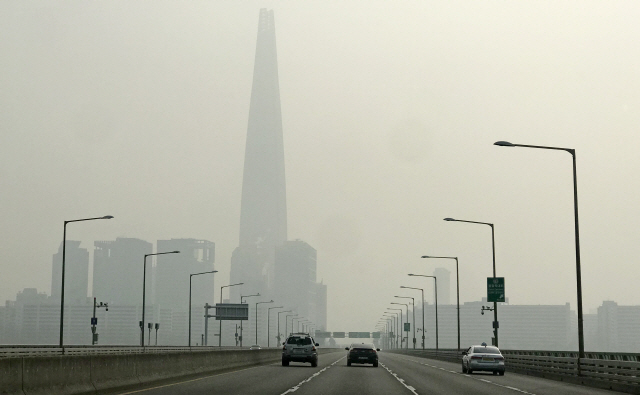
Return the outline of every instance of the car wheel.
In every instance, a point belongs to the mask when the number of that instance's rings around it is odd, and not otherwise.
[[[315,360],[311,362],[311,366],[313,367],[317,367],[318,366],[318,362],[319,361]]]
[[[373,367],[378,367],[378,362],[377,361],[373,363]]]
[[[505,372],[504,371],[500,371],[499,374],[500,376],[504,376]]]
[[[289,366],[289,361],[284,359],[282,359],[282,366]]]
[[[467,373],[467,370],[464,364],[462,364],[462,373]]]
[[[469,367],[467,367],[467,373],[471,375],[473,372],[473,370]]]
[[[493,371],[492,373],[493,375],[497,375],[498,373],[498,371]]]
[[[351,361],[349,360],[347,360],[347,366],[351,366]]]

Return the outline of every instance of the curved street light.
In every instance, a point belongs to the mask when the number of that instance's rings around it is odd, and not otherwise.
[[[59,341],[59,347],[62,348],[64,343],[63,344],[64,322],[64,308],[65,286],[65,274],[66,252],[66,227],[68,223],[76,222],[80,222],[93,220],[108,219],[113,219],[114,217],[110,215],[105,215],[107,216],[89,218],[72,220],[64,221],[63,228],[62,258],[61,277],[61,299]]]
[[[141,346],[144,347],[144,336],[145,314],[146,292],[146,258],[149,256],[155,256],[160,255],[180,253],[180,251],[169,251],[171,252],[166,252],[147,254],[144,255],[143,270],[143,291],[142,289],[143,296],[142,309],[141,342]]]
[[[458,350],[460,350],[460,315],[459,292],[459,278],[458,261],[458,257],[430,256],[425,255],[420,258],[444,259],[455,259],[456,268],[457,302],[457,332]]]
[[[188,346],[191,347],[191,330],[192,324],[191,326],[192,318],[192,277],[205,274],[214,273],[219,272],[216,270],[212,270],[214,271],[209,271],[205,272],[190,274],[189,281],[189,325]]]
[[[498,141],[493,145],[508,147],[519,147],[543,149],[565,151],[570,153],[572,157],[573,167],[573,184],[574,206],[574,222],[575,244],[576,268],[577,298],[578,324],[579,350],[579,358],[585,358],[584,343],[583,318],[582,297],[581,274],[580,252],[578,208],[577,183],[576,156],[576,149],[556,147],[518,144],[514,144],[506,141]],[[578,375],[581,375],[580,363],[578,361]]]
[[[444,221],[453,222],[461,222],[474,224],[478,224],[490,226],[491,230],[492,242],[493,270],[493,277],[495,280],[496,276],[495,249],[494,225],[493,223],[473,221],[453,219],[454,218],[444,218]],[[499,326],[498,319],[498,315],[497,302],[494,301],[494,321],[493,323],[495,346],[498,347],[498,330]]]

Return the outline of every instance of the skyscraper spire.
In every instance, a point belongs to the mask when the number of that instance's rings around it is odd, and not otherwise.
[[[273,280],[273,267],[275,248],[283,243],[287,238],[286,192],[283,137],[280,100],[274,19],[273,10],[260,9],[253,81],[248,122],[244,168],[241,207],[239,245],[234,252],[231,261],[231,282],[244,282],[244,288],[253,292],[268,292]],[[241,291],[238,287],[231,292],[236,296]]]
[[[248,125],[244,167],[240,227],[240,246],[250,246],[250,245],[275,247],[287,239],[286,193],[283,138],[276,49],[274,18],[272,10],[261,9],[260,14]]]

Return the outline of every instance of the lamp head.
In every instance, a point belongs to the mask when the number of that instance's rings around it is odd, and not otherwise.
[[[102,217],[102,219],[113,219],[114,217],[110,215],[109,215]]]
[[[448,217],[443,219],[445,220],[443,221],[455,221],[455,219]]]
[[[493,144],[497,146],[514,147],[515,145],[509,142],[505,141],[498,141]]]

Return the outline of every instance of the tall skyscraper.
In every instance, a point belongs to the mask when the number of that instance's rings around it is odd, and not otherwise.
[[[132,238],[118,238],[114,241],[95,241],[94,246],[93,295],[97,300],[110,303],[110,308],[117,305],[124,306],[142,305],[143,263],[144,255],[152,253],[153,245],[143,240]],[[151,275],[152,271],[152,264],[150,258],[147,264],[147,279],[146,283],[147,301],[147,306],[151,303],[150,298],[152,287]]]
[[[266,292],[273,283],[273,267],[275,248],[287,239],[286,191],[285,179],[283,133],[282,128],[274,18],[273,10],[260,9],[252,90],[251,95],[245,154],[241,207],[239,247],[233,253],[231,265],[231,282],[245,282],[244,289],[253,292]],[[232,289],[232,299],[237,299],[241,289]]]
[[[66,240],[65,265],[65,304],[70,305],[85,304],[88,296],[88,282],[89,254],[88,250],[80,247],[80,241],[76,241]],[[59,250],[52,258],[52,276],[51,295],[59,300],[61,296],[62,262],[62,243],[60,243]]]

